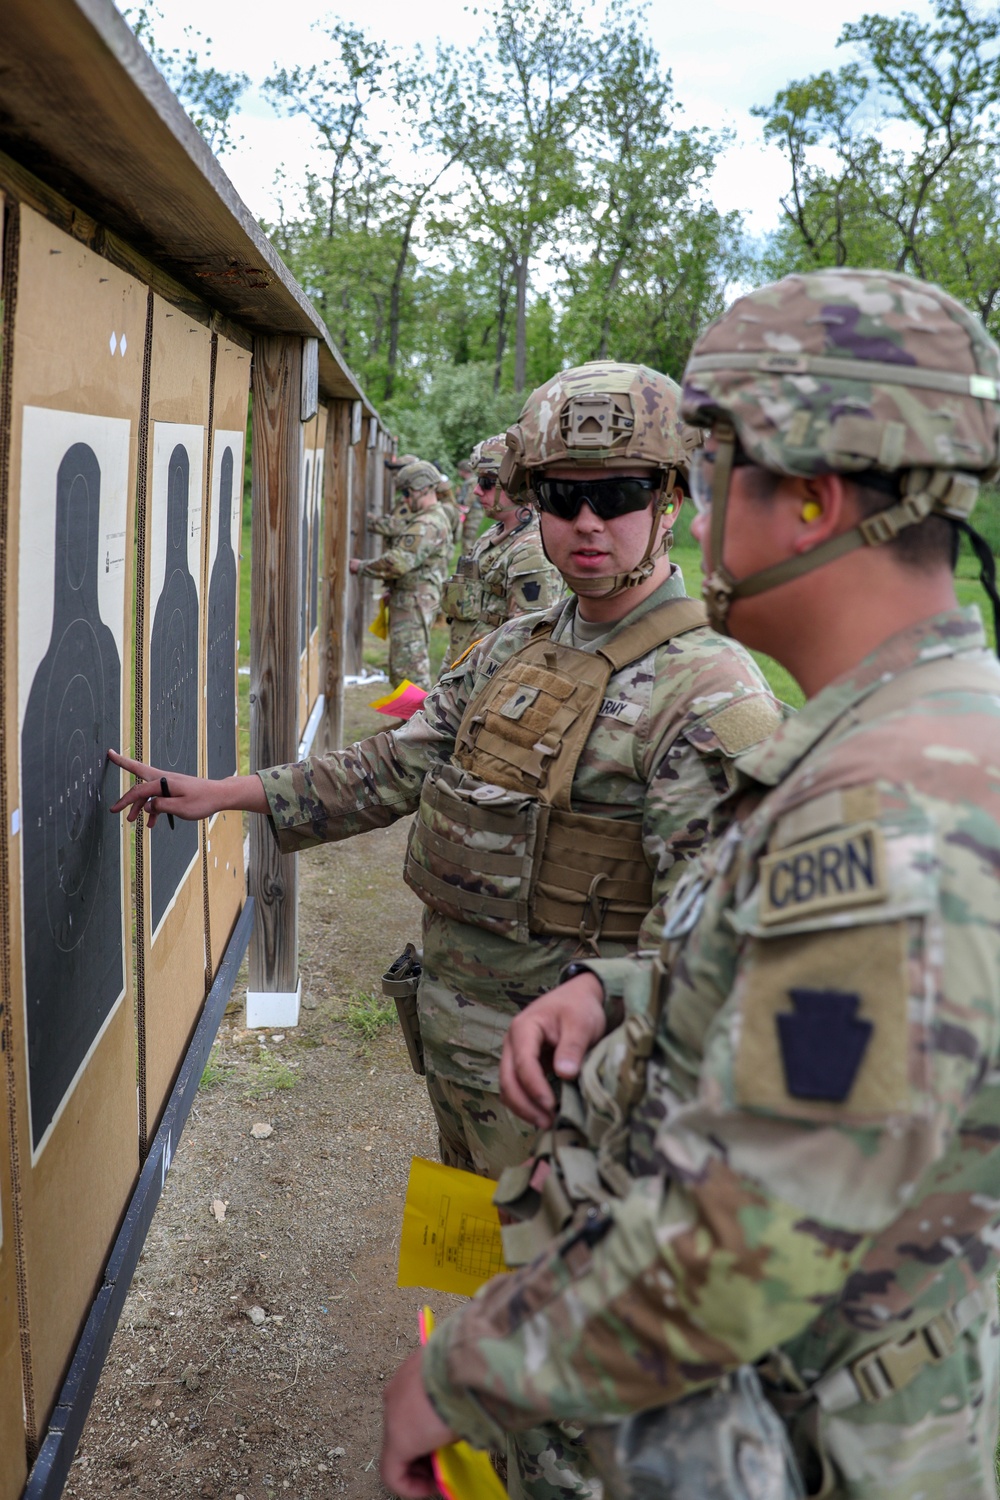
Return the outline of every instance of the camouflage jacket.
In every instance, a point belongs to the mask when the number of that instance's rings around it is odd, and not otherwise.
[[[573,809],[641,819],[645,854],[654,873],[654,898],[658,902],[705,840],[711,806],[728,791],[737,746],[752,743],[775,727],[781,714],[750,655],[704,626],[677,638],[610,678],[605,711],[598,716],[580,756],[572,788]],[[434,687],[418,713],[398,730],[382,733],[340,752],[261,772],[274,830],[283,851],[297,850],[388,824],[417,808],[425,775],[434,763],[450,759],[465,709],[503,663],[527,641],[538,614],[513,619],[480,643]],[[577,953],[576,941],[556,936],[538,937],[523,945],[427,909],[424,918],[424,970],[419,998],[423,1042],[436,1072],[495,1092],[499,1057],[509,1018],[556,981],[560,969]],[[676,568],[666,582],[622,623],[685,591]],[[568,636],[576,605],[566,601],[555,636]],[[646,921],[647,943],[658,940],[660,920],[655,906]],[[722,712],[738,702],[742,713],[723,729]],[[602,953],[624,954],[626,946],[601,943]]]
[[[768,741],[739,758],[739,783],[713,814],[713,833],[732,822],[688,870],[665,913],[665,984],[650,986],[650,959],[593,963],[607,987],[611,1015],[653,1014],[656,1028],[642,1098],[629,1116],[626,1159],[632,1186],[523,1270],[496,1280],[436,1333],[424,1356],[425,1383],[437,1409],[458,1432],[480,1444],[552,1417],[599,1423],[680,1397],[779,1345],[806,1386],[826,1378],[816,1420],[838,1484],[824,1496],[992,1498],[999,1386],[995,1288],[1000,1231],[1000,758],[1000,666],[987,654],[976,610],[950,611],[892,637],[851,673],[826,687]],[[952,1357],[919,1360],[897,1387],[930,1319],[964,1300],[976,1314]],[[869,1403],[847,1365],[888,1340],[903,1348],[874,1373],[889,1394]],[[987,684],[929,685],[927,665],[956,656]],[[622,1053],[622,1028],[612,1030],[591,1056],[613,1074]]]
[[[405,524],[380,557],[366,560],[359,570],[359,575],[387,582],[392,588],[406,592],[428,582],[440,585],[449,574],[453,543],[450,518],[441,506],[436,503],[429,508],[409,516]]]
[[[394,505],[391,511],[384,515],[369,517],[368,529],[386,538],[394,538],[398,537],[412,518],[411,514],[405,502],[401,501]]]
[[[485,513],[480,501],[474,492],[470,490],[468,510],[463,522],[461,536],[461,550],[463,554],[471,552],[479,535],[480,527],[485,518]]]
[[[475,610],[462,608],[463,577],[460,573],[446,584],[442,602],[451,624],[449,662],[455,661],[473,640],[490,632],[508,619],[535,611],[547,609],[565,593],[562,577],[544,554],[537,514],[533,512],[505,534],[495,524],[475,542],[471,555],[474,577],[467,581],[474,586],[466,591]],[[453,593],[458,607],[453,616],[449,611],[449,590]]]

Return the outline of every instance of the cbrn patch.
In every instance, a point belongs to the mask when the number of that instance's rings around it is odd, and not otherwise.
[[[796,921],[811,915],[885,900],[889,897],[883,834],[877,823],[864,823],[845,829],[837,829],[763,857],[760,862],[759,922],[764,926]]]

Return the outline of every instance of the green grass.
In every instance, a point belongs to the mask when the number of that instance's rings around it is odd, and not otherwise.
[[[234,1070],[234,1064],[220,1062],[220,1048],[217,1043],[213,1048],[202,1075],[199,1087],[205,1089],[213,1088],[227,1081]]]
[[[245,1096],[249,1099],[261,1099],[273,1093],[292,1089],[298,1081],[296,1073],[286,1063],[262,1050],[259,1057],[249,1065]]]
[[[350,1027],[364,1044],[369,1044],[387,1027],[395,1022],[397,1013],[394,1002],[384,997],[368,993],[358,992],[347,1000],[345,1011],[345,1019]]]

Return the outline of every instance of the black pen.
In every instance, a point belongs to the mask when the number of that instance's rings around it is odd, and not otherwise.
[[[161,776],[160,780],[161,790],[162,797],[170,797],[167,780],[166,776]],[[175,827],[175,820],[173,815],[169,812],[166,814],[169,826],[173,830]]]

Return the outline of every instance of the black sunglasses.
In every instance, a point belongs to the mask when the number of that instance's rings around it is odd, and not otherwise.
[[[568,521],[575,519],[585,502],[601,520],[607,521],[618,516],[643,510],[649,506],[652,497],[659,488],[659,481],[651,478],[625,477],[610,477],[605,479],[585,481],[581,480],[540,478],[532,482],[530,493],[540,510]]]
[[[483,493],[487,493],[494,489],[498,481],[498,474],[491,472],[487,472],[478,476],[477,483]]]

